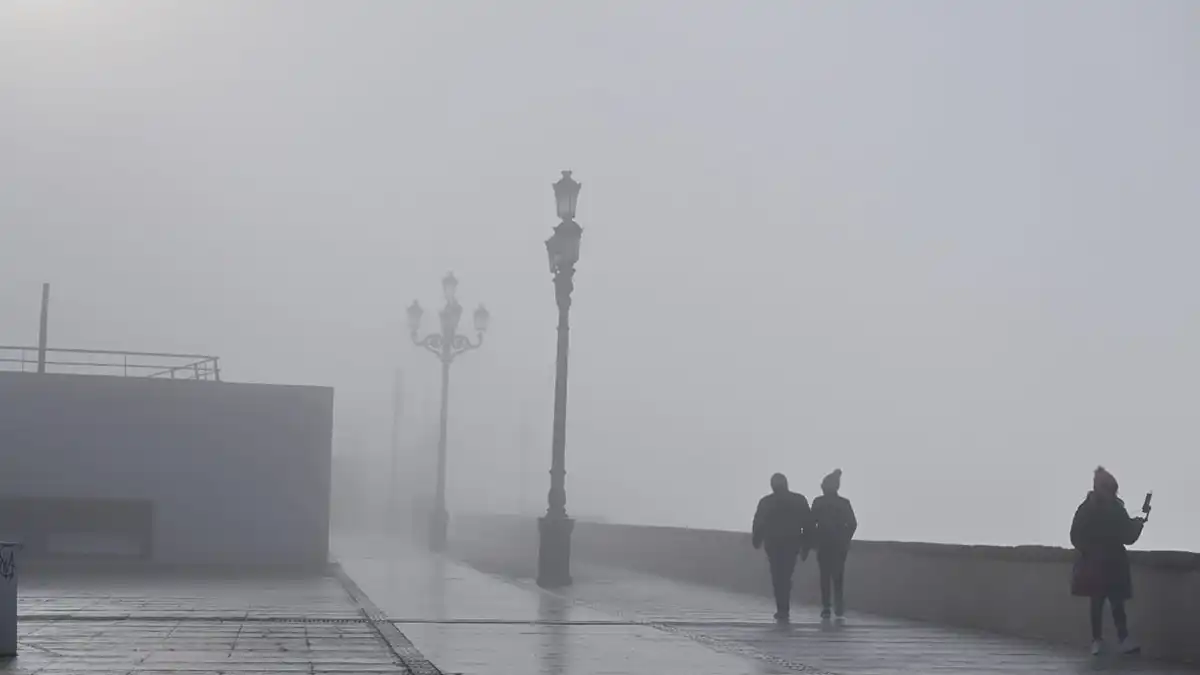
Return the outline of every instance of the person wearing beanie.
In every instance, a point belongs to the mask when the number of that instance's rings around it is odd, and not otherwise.
[[[1132,597],[1132,578],[1126,546],[1135,544],[1144,529],[1145,518],[1131,518],[1118,494],[1119,486],[1115,476],[1101,466],[1094,471],[1092,489],[1077,509],[1072,522],[1070,537],[1077,554],[1072,577],[1072,595],[1089,598],[1092,636],[1092,655],[1100,655],[1103,651],[1103,610],[1106,602],[1110,605],[1119,643],[1119,652],[1135,653],[1141,650],[1129,636],[1125,605]]]
[[[754,516],[752,528],[752,543],[755,549],[764,548],[767,555],[777,609],[775,620],[784,625],[790,621],[790,602],[794,569],[812,525],[812,517],[808,501],[803,495],[789,491],[787,478],[783,474],[777,473],[770,478],[772,493],[761,499]]]
[[[820,583],[822,603],[822,619],[829,619],[832,611],[840,622],[844,619],[844,571],[849,548],[858,525],[855,514],[850,501],[839,494],[842,473],[841,469],[836,469],[824,478],[821,484],[823,494],[813,499],[812,508],[815,525],[812,541],[816,548],[820,573]]]

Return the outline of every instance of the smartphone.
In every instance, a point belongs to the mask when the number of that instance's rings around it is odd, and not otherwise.
[[[1153,492],[1151,491],[1146,494],[1142,507],[1142,513],[1147,514],[1151,511],[1151,503]]]

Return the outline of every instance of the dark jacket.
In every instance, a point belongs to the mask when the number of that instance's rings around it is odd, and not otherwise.
[[[770,494],[760,500],[754,518],[752,529],[752,537],[755,548],[765,543],[770,546],[784,545],[800,547],[806,540],[806,536],[812,529],[812,515],[807,499],[801,494],[788,491],[783,491]]]
[[[1131,571],[1126,546],[1136,543],[1142,532],[1144,521],[1129,516],[1122,501],[1117,498],[1105,498],[1092,491],[1078,508],[1073,519],[1070,536],[1072,544],[1078,553],[1072,586],[1073,595],[1092,597],[1105,597],[1125,600],[1132,597]]]
[[[849,500],[835,493],[828,493],[815,498],[812,503],[812,511],[815,527],[812,538],[812,545],[818,549],[834,550],[848,548],[858,526],[853,508]]]

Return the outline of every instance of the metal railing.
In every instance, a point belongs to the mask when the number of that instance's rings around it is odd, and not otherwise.
[[[205,355],[52,348],[47,348],[45,360],[46,372],[77,374],[95,374],[133,377],[220,381],[219,357]],[[39,364],[39,348],[26,346],[0,346],[0,370],[28,372],[37,372]]]

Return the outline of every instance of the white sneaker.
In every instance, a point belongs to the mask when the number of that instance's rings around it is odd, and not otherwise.
[[[1119,650],[1121,654],[1133,654],[1140,653],[1141,649],[1140,645],[1135,642],[1131,637],[1127,637],[1119,644]]]
[[[1102,654],[1103,650],[1103,642],[1100,640],[1093,640],[1091,648],[1091,656],[1098,656]]]

